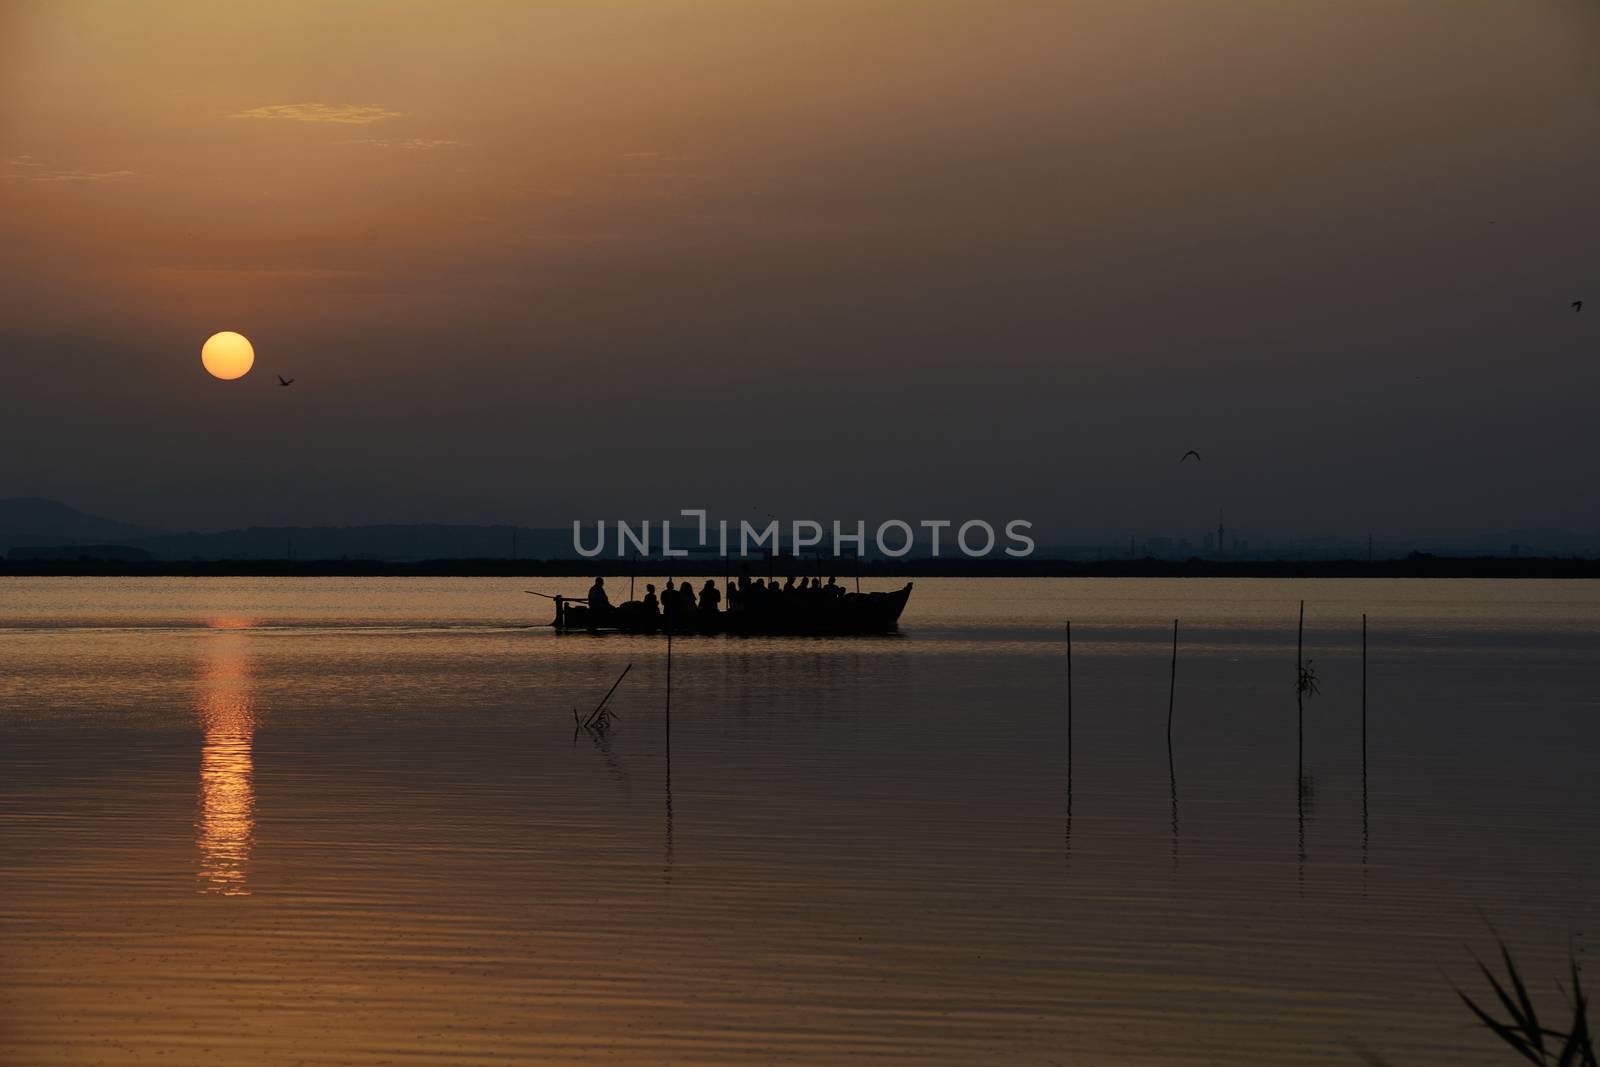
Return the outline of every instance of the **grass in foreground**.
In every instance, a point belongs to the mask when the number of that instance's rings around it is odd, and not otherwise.
[[[1588,1019],[1588,1006],[1575,958],[1569,961],[1571,988],[1569,995],[1571,1020],[1564,1029],[1543,1025],[1507,946],[1497,941],[1506,972],[1504,984],[1481,960],[1474,959],[1497,1000],[1499,1015],[1487,1009],[1458,987],[1455,991],[1467,1008],[1492,1032],[1523,1059],[1535,1065],[1555,1064],[1559,1067],[1598,1067],[1592,1031]]]
[[[1588,1018],[1588,1005],[1576,959],[1569,959],[1571,990],[1561,989],[1569,1001],[1570,1021],[1564,1029],[1542,1023],[1509,949],[1496,938],[1505,971],[1504,982],[1480,960],[1473,958],[1495,998],[1487,1007],[1458,987],[1453,990],[1469,1011],[1522,1061],[1541,1067],[1598,1067],[1593,1034]],[[1370,1050],[1360,1049],[1361,1054],[1371,1067],[1393,1067],[1388,1061]]]

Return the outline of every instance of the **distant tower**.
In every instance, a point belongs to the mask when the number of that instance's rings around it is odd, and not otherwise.
[[[1219,507],[1216,541],[1218,555],[1225,555],[1226,551],[1225,530],[1222,509]]]

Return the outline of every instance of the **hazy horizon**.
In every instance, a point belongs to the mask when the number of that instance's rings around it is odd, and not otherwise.
[[[176,528],[127,523],[118,515],[99,514],[46,498],[0,498],[0,557],[7,548],[131,544],[149,548],[158,543],[184,560],[199,550],[225,559],[260,549],[259,538],[269,533],[302,532],[313,535],[313,544],[298,546],[315,554],[318,544],[338,557],[356,550],[379,558],[456,556],[495,559],[519,548],[510,530],[523,535],[519,558],[577,558],[569,525],[538,526],[516,523],[455,523],[448,520],[410,521],[401,519],[355,524],[307,523],[247,523],[237,526]],[[1360,558],[1363,544],[1387,560],[1413,551],[1501,555],[1592,556],[1600,544],[1600,531],[1533,526],[1498,530],[1443,531],[1396,539],[1337,530],[1316,531],[1292,538],[1228,526],[1226,547],[1218,551],[1208,539],[1215,529],[1085,530],[1081,529],[1019,528],[1014,534],[997,521],[992,558],[1005,559],[1004,550],[1030,538],[1037,553],[1104,549],[1108,558],[1123,558],[1132,538],[1137,554],[1176,559],[1185,555],[1270,560],[1274,553],[1323,553],[1346,546],[1350,558]],[[596,521],[606,523],[600,559],[609,562],[619,557],[619,519],[639,537],[648,521],[653,553],[660,554],[663,518],[673,521],[673,546],[695,548],[695,520],[678,515],[619,515],[582,519],[581,543],[591,549],[596,543]],[[432,531],[458,531],[448,537],[468,535],[471,541],[441,545],[436,537],[413,548],[388,541],[349,541],[349,536],[385,531],[407,536]],[[738,555],[741,517],[709,515],[707,548],[717,543],[717,521],[728,520],[731,551]],[[911,520],[916,536],[913,556],[920,557],[930,551],[930,531]],[[867,556],[883,558],[876,544],[877,520],[865,519]],[[940,530],[944,556],[960,556],[953,527]],[[762,530],[775,516],[747,518],[756,555]],[[831,553],[831,530],[825,524],[822,545],[803,554]],[[779,519],[782,544],[791,541],[793,517]],[[840,522],[846,537],[854,530],[855,517]],[[45,519],[58,509],[66,509],[61,522]],[[890,547],[898,546],[900,533],[886,533]],[[846,541],[840,552],[848,556],[854,543]],[[331,548],[325,537],[346,538]],[[973,532],[974,544],[981,544],[981,532]]]
[[[1028,518],[1044,531],[1205,531],[1217,516],[1252,536],[1413,538],[1537,527],[1600,530],[1592,399],[1599,384],[1600,7],[1586,2],[1467,6],[1440,0],[1303,5],[1254,0],[986,4],[895,0],[813,4],[627,3],[432,5],[7,3],[0,10],[0,345],[0,496],[43,496],[107,517],[173,529],[432,521],[546,526],[703,506],[723,516]],[[240,330],[256,344],[256,369],[235,383],[205,376],[199,345],[216,330]]]

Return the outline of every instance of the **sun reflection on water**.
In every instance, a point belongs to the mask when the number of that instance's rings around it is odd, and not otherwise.
[[[196,822],[199,892],[235,896],[249,895],[248,875],[254,827],[253,742],[255,718],[251,687],[251,667],[240,620],[228,619],[209,624],[217,632],[207,635],[208,648],[202,664],[196,696],[196,711],[204,729]]]

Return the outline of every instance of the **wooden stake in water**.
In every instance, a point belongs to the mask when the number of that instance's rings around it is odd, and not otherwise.
[[[1174,619],[1169,688],[1169,702],[1167,728],[1167,743],[1169,762],[1169,784],[1171,799],[1172,856],[1175,872],[1178,860],[1179,829],[1178,824],[1178,805],[1176,788],[1175,765],[1172,741],[1177,651],[1178,645],[1178,620]]]
[[[669,876],[673,861],[673,817],[672,794],[672,767],[670,721],[671,655],[671,633],[670,628],[667,633],[668,648],[667,655],[667,689],[665,709],[665,849],[664,853],[665,871]]]
[[[1297,704],[1297,765],[1299,773],[1303,774],[1303,643],[1304,601],[1301,599],[1299,607],[1299,620],[1297,632],[1297,680],[1296,684]]]
[[[1362,617],[1362,683],[1361,687],[1362,743],[1362,854],[1363,888],[1365,887],[1365,880],[1369,838],[1368,802],[1367,749],[1367,617],[1365,612]]]
[[[1067,772],[1066,797],[1065,848],[1070,859],[1070,843],[1072,823],[1073,777],[1073,719],[1072,686],[1071,631],[1070,620],[1066,625],[1066,674],[1067,696]]]
[[[1178,620],[1175,618],[1173,626],[1173,636],[1169,691],[1169,711],[1167,723],[1167,741],[1170,753],[1172,742],[1173,713],[1175,698],[1175,678],[1178,643]]]
[[[1073,716],[1072,673],[1072,650],[1071,625],[1069,620],[1066,625],[1066,656],[1067,712],[1067,752],[1069,791],[1069,805],[1070,803],[1070,787],[1072,768]]]
[[[1297,633],[1297,679],[1298,677],[1298,669],[1303,665],[1303,635],[1304,613],[1304,600],[1299,601],[1299,617]]]
[[[1367,646],[1368,642],[1367,627],[1367,617],[1365,612],[1362,617],[1362,663],[1361,686],[1361,731],[1363,776],[1365,779],[1367,744]]]
[[[665,724],[667,744],[670,747],[670,711],[672,664],[672,640],[675,618],[664,611],[662,621],[666,632],[667,644],[666,671]],[[666,580],[666,590],[672,590],[672,575],[669,570]],[[672,600],[676,602],[677,598],[673,596]]]

